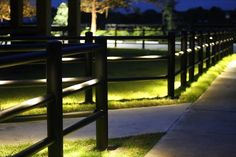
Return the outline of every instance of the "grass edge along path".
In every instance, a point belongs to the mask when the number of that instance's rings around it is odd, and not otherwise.
[[[215,65],[210,68],[204,73],[199,77],[197,81],[192,83],[190,87],[188,88],[183,92],[181,94],[178,101],[181,103],[188,102],[195,102],[208,88],[219,75],[226,69],[228,65],[234,61],[236,61],[236,54],[234,54],[224,58]]]
[[[80,139],[73,141],[65,141],[64,144],[64,156],[69,157],[144,157],[147,152],[151,149],[164,134],[165,133],[156,133],[154,134],[149,134],[134,136],[127,137],[121,138],[109,139],[109,144],[110,148],[107,150],[100,152],[96,150],[95,145],[96,142],[95,139]],[[0,157],[4,157],[11,156],[14,154],[31,145],[33,143],[24,143],[26,144],[14,145],[1,145],[0,143]],[[47,149],[44,149],[32,157],[46,157],[47,155]]]

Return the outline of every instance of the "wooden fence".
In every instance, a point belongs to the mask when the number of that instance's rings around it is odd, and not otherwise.
[[[108,144],[108,121],[107,98],[107,87],[106,64],[106,40],[98,39],[95,44],[72,45],[63,48],[61,42],[49,42],[46,46],[46,51],[29,52],[16,55],[9,55],[0,58],[0,68],[8,68],[40,61],[42,62],[46,60],[46,77],[47,92],[45,95],[32,99],[31,99],[13,107],[6,109],[0,112],[0,123],[7,120],[18,114],[41,106],[46,104],[47,108],[47,137],[26,149],[14,155],[15,157],[26,156],[30,156],[43,149],[48,146],[48,157],[63,157],[63,136],[64,136],[74,131],[95,121],[96,121],[96,131],[97,147],[100,151],[106,149]],[[64,129],[63,128],[63,122],[62,99],[65,96],[93,87],[94,85],[96,89],[96,111],[86,118]],[[82,83],[76,84],[66,88],[62,89],[62,71],[61,67],[62,63],[62,56],[70,56],[87,53],[86,54],[94,52],[95,64],[95,76],[90,76],[83,79]]]
[[[165,36],[141,36],[129,37],[125,36],[115,37],[93,37],[91,33],[87,33],[86,37],[51,37],[47,38],[43,37],[34,37],[28,38],[24,37],[6,38],[0,38],[0,41],[11,41],[12,45],[1,45],[0,50],[8,52],[11,50],[18,50],[17,54],[0,56],[0,68],[6,68],[46,60],[47,70],[47,79],[46,77],[47,93],[43,96],[29,100],[17,106],[4,110],[0,112],[0,123],[18,114],[40,106],[47,103],[48,136],[44,139],[19,153],[14,156],[28,156],[37,152],[46,147],[49,149],[48,153],[49,157],[56,156],[63,156],[63,136],[68,134],[94,121],[97,121],[97,147],[101,150],[106,149],[108,144],[108,133],[107,100],[107,81],[127,81],[144,80],[167,79],[168,96],[175,99],[175,79],[177,75],[181,75],[181,87],[186,88],[188,82],[193,82],[197,76],[201,75],[205,70],[214,65],[225,56],[233,53],[233,43],[234,37],[232,32],[183,32],[179,33],[171,32]],[[118,61],[121,60],[125,61],[132,60],[166,60],[168,63],[168,69],[166,74],[162,76],[151,77],[147,76],[143,77],[117,78],[107,78],[107,61]],[[165,56],[155,55],[126,57],[116,56],[107,56],[107,39],[112,40],[166,40],[168,45],[168,52]],[[86,90],[85,102],[92,102],[93,93],[91,89],[94,85],[96,89],[96,109],[94,113],[86,118],[63,130],[62,125],[62,97],[82,90]],[[83,82],[62,90],[62,76],[61,72],[62,56],[70,56],[80,54],[86,54],[86,57],[82,59],[86,62],[86,79],[82,78],[77,78]],[[85,40],[85,44],[71,44],[63,45],[59,42],[51,42],[45,46],[45,42],[47,39],[68,40],[75,42],[81,40]],[[14,81],[19,84],[26,83],[35,83],[33,79],[24,81]],[[181,41],[181,50],[176,50],[176,43],[177,39]],[[27,49],[36,49],[41,51],[23,53]],[[175,66],[176,60],[180,60],[180,69]],[[93,73],[92,67],[95,67],[95,76]],[[41,44],[37,43],[38,41],[45,41]],[[94,57],[91,52],[96,52]],[[34,44],[26,43],[30,41]],[[198,72],[194,71],[198,67]],[[5,84],[11,84],[11,81]],[[21,44],[17,44],[19,40]]]

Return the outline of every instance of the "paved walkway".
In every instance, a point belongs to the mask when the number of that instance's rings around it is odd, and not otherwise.
[[[129,109],[113,110],[109,111],[109,138],[122,137],[141,134],[161,132],[166,132],[171,126],[180,116],[186,109],[190,104],[177,104],[179,105],[174,105],[155,107]],[[0,124],[0,144],[18,144],[22,142],[33,141],[38,141],[46,136],[46,121],[33,121],[35,122],[14,123]],[[87,138],[95,138],[95,124],[93,123],[85,127],[67,136],[66,135],[66,139]],[[68,119],[64,119],[64,127],[68,126],[80,120],[82,118],[72,118]]]
[[[233,64],[230,64],[226,71],[215,80],[210,88],[201,96],[199,100],[190,107],[187,112],[183,115],[163,138],[154,147],[145,157],[236,157],[236,62],[233,62]]]

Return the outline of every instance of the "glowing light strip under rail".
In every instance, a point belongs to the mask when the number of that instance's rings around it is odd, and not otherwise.
[[[35,84],[33,83],[37,84],[46,83],[46,79],[36,79],[34,80],[0,80],[0,86],[3,85],[13,85],[20,84],[18,85],[23,84]],[[76,82],[83,81],[91,79],[92,78],[86,77],[73,77],[69,78],[62,78],[62,82],[65,83],[72,82]]]
[[[4,110],[0,112],[0,122],[4,121],[12,117],[13,117],[18,114],[28,110],[31,109],[32,109],[41,105],[49,101],[52,97],[48,95],[44,95],[46,96],[42,96],[27,100],[17,105]]]
[[[140,56],[128,57],[114,56],[110,56],[106,58],[109,60],[125,60],[128,59],[126,60],[132,59],[130,60],[135,59],[156,59],[164,57],[165,56],[157,55],[146,55],[144,56]]]
[[[84,89],[84,88],[96,85],[99,81],[98,79],[91,79],[93,80],[86,81],[82,83],[71,86],[63,89],[63,93],[64,97],[65,95],[69,95],[71,93]]]

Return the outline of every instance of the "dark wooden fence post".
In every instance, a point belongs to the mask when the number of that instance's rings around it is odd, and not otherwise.
[[[219,44],[220,38],[220,32],[217,32],[216,35],[216,64],[220,59],[220,42]]]
[[[198,52],[198,62],[199,60],[198,68],[198,72],[200,76],[203,72],[203,36],[202,32],[199,32],[198,41],[198,45],[200,48]]]
[[[142,43],[142,49],[145,49],[145,40],[143,38]],[[145,28],[142,28],[142,35],[144,38],[145,34]]]
[[[115,37],[119,36],[118,35],[118,24],[115,24]],[[114,46],[116,49],[117,45],[117,40],[115,38],[115,40],[114,43],[115,41]]]
[[[206,42],[207,46],[206,49],[206,56],[207,60],[206,63],[206,67],[207,69],[210,68],[211,62],[211,46],[210,45],[211,41],[210,36],[211,38],[211,34],[209,31],[206,36]]]
[[[195,32],[191,32],[190,35],[190,46],[189,44],[191,51],[189,55],[189,63],[190,67],[189,72],[189,81],[192,82],[194,81],[194,74],[195,68],[194,70],[195,66]]]
[[[224,48],[222,48],[224,52],[223,54],[225,58],[226,55],[227,57],[227,49],[226,51],[227,47],[227,41],[226,43],[227,37],[227,32],[224,31],[223,34],[223,40],[222,38],[223,42],[223,45],[222,43],[223,47]]]
[[[223,38],[224,42],[223,43],[224,47],[223,45],[224,51],[224,56],[227,56],[228,54],[227,48],[229,48],[227,46],[228,42],[226,41],[228,37],[228,32],[224,32],[224,40]]]
[[[229,52],[230,50],[229,54],[233,54],[234,52],[234,37],[235,33],[231,32],[233,34],[229,34],[230,41],[229,42],[230,49]]]
[[[168,53],[169,57],[168,62],[168,96],[172,98],[174,98],[175,94],[174,89],[175,91],[175,33],[173,32],[169,32],[168,35]]]
[[[108,111],[107,92],[107,46],[107,42],[105,38],[99,38],[95,40],[97,44],[101,44],[103,47],[100,51],[95,54],[95,64],[96,70],[95,68],[96,78],[100,79],[99,80],[99,84],[96,87],[96,109],[97,111],[101,111],[103,112],[103,116],[96,120],[96,136],[97,148],[100,150],[104,150],[107,148],[108,144]]]
[[[212,56],[213,54],[212,59],[212,65],[215,65],[216,63],[216,50],[217,52],[216,43],[217,40],[216,33],[215,31],[212,36],[214,38],[212,40],[214,45],[212,45]]]
[[[227,55],[231,54],[231,51],[230,53],[231,49],[231,41],[228,40],[231,36],[228,31],[225,38],[227,40],[225,44],[226,46],[226,51]]]
[[[223,39],[224,41],[224,33],[222,32],[220,32],[219,42],[220,56],[219,55],[220,59],[221,60],[224,56],[224,45],[222,41]]]
[[[182,31],[181,34],[181,51],[183,51],[183,55],[181,57],[181,72],[182,70],[181,75],[181,87],[186,87],[187,79],[187,45],[188,47],[187,42],[187,33],[186,31]]]
[[[61,71],[62,63],[62,55],[61,51],[62,45],[60,42],[52,42],[48,44],[47,49],[48,56],[47,59],[47,90],[47,95],[51,95],[53,97],[53,101],[47,104],[47,128],[48,137],[54,140],[53,144],[48,147],[48,156],[51,157],[63,157],[63,119],[62,114],[63,116],[62,105],[62,69]]]
[[[90,53],[86,53],[85,69],[85,76],[87,77],[91,77],[92,75],[92,54]],[[85,91],[85,103],[93,103],[93,89],[91,88],[87,89]],[[92,43],[93,41],[93,36],[92,32],[86,32],[85,44],[86,43]]]

